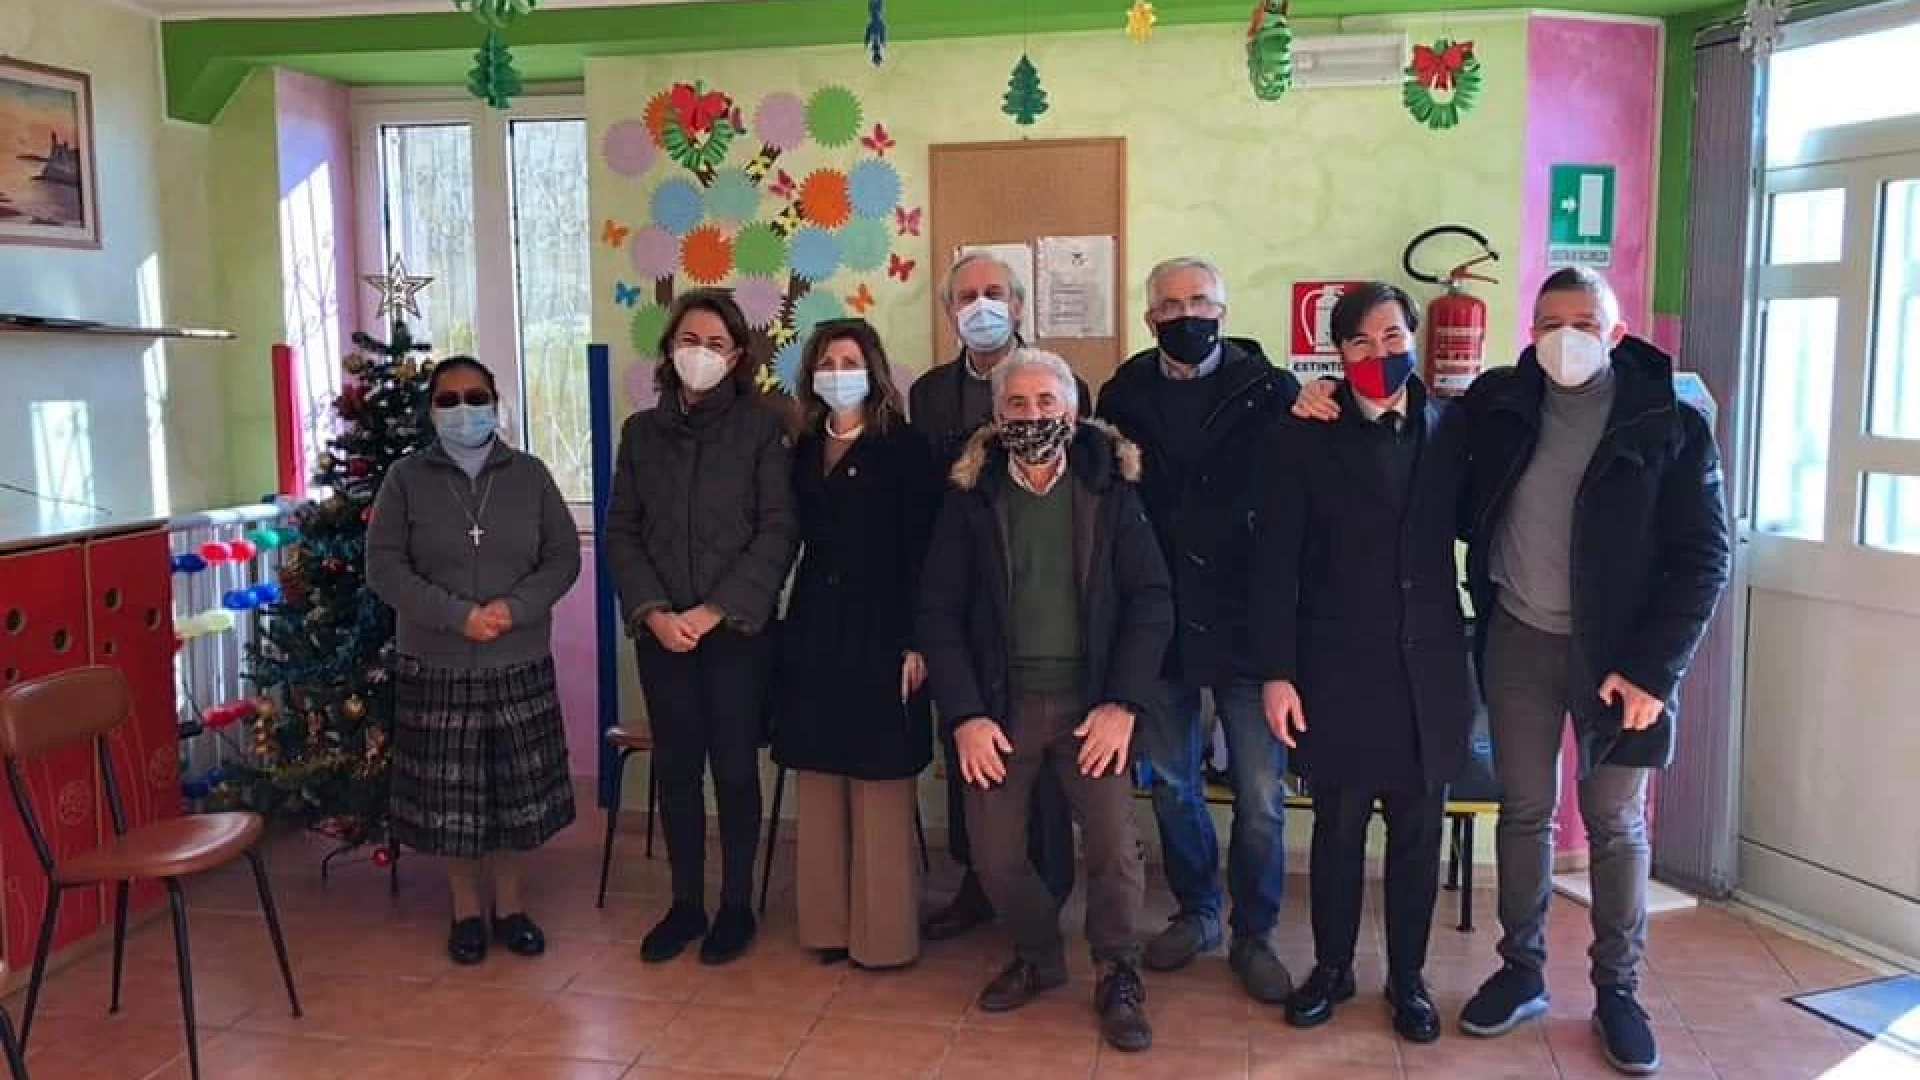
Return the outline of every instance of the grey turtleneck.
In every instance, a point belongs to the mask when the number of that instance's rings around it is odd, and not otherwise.
[[[476,478],[490,456],[495,442],[494,437],[477,447],[467,448],[442,437],[438,443],[458,467],[470,478]]]
[[[1572,633],[1571,537],[1576,495],[1606,426],[1615,394],[1615,382],[1610,366],[1586,386],[1568,390],[1548,380],[1541,408],[1539,437],[1532,458],[1514,491],[1496,533],[1492,557],[1492,578],[1499,587],[1499,604],[1516,619],[1540,631],[1560,635]]]

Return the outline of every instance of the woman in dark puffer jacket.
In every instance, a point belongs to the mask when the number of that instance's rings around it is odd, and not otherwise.
[[[635,650],[655,743],[654,758],[672,877],[673,907],[643,940],[643,960],[664,963],[704,936],[701,959],[716,965],[745,953],[757,929],[749,906],[761,812],[758,757],[774,654],[766,631],[798,543],[789,446],[781,418],[760,399],[745,348],[750,333],[740,310],[724,292],[700,290],[677,300],[660,343],[659,404],[628,419],[623,430],[605,529],[607,559]],[[715,780],[723,869],[718,912],[709,925],[705,896],[705,770],[710,763]]]

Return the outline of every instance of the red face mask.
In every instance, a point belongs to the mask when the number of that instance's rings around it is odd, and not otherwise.
[[[1362,361],[1347,363],[1344,369],[1347,380],[1356,393],[1371,400],[1382,401],[1395,397],[1408,382],[1416,365],[1415,355],[1410,350],[1385,356],[1375,356]]]

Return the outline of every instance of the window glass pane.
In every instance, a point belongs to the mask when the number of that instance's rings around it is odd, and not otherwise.
[[[590,289],[586,123],[581,119],[515,121],[510,127],[516,285],[527,448],[547,463],[568,500],[591,500],[591,432],[585,352],[590,336]]]
[[[1920,114],[1920,79],[1912,78],[1913,58],[1920,55],[1920,22],[1888,30],[1777,52],[1770,61],[1767,92],[1767,142],[1770,160],[1778,160],[1797,151],[1802,136],[1817,129],[1916,114]]]
[[[1878,291],[1873,338],[1870,429],[1876,436],[1920,439],[1920,179],[1891,182],[1884,188]]]
[[[1769,205],[1767,261],[1775,265],[1836,262],[1841,259],[1845,201],[1844,188],[1810,191],[1786,192],[1772,195]]]
[[[1756,525],[1761,531],[1813,540],[1822,540],[1838,310],[1838,300],[1829,298],[1772,299],[1764,307],[1756,495]]]
[[[1867,546],[1902,552],[1920,554],[1920,477],[1903,475],[1865,474],[1863,488],[1864,509],[1861,542]]]
[[[433,284],[416,296],[423,317],[413,323],[414,336],[432,343],[439,356],[474,353],[476,302],[472,148],[470,129],[467,124],[391,125],[381,128],[381,170],[386,257],[401,255],[409,274],[434,278]]]

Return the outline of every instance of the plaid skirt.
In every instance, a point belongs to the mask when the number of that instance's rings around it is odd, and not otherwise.
[[[501,849],[523,851],[538,847],[576,818],[553,659],[490,670],[472,671],[431,667],[406,656],[397,665],[395,722],[391,760],[390,818],[393,840],[424,854],[473,858]]]

